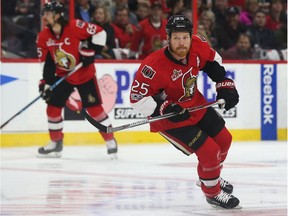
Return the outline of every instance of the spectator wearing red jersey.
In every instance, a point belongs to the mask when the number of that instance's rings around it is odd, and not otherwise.
[[[245,4],[245,0],[228,0],[228,6],[231,7],[231,6],[238,7],[241,12],[244,8]]]
[[[136,26],[132,25],[129,21],[129,10],[126,6],[122,5],[121,5],[115,9],[115,18],[113,23],[111,23],[112,27],[114,28],[114,32],[116,48],[118,48],[119,49],[114,49],[115,57],[118,59],[124,59],[128,57],[128,54],[133,34],[136,30]]]
[[[148,18],[145,19],[138,24],[135,32],[133,35],[130,48],[129,54],[129,58],[136,58],[136,54],[139,54],[138,59],[143,59],[150,53],[163,47],[167,43],[166,38],[166,32],[165,28],[167,20],[163,18],[163,11],[161,1],[157,0],[153,0],[151,3],[151,12]]]
[[[266,27],[269,29],[274,31],[279,29],[281,24],[281,17],[285,15],[283,11],[283,7],[282,0],[272,0],[270,6],[269,14],[266,17]]]

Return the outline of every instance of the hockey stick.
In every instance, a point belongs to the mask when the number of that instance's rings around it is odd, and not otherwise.
[[[84,115],[87,120],[95,127],[101,131],[101,132],[110,133],[123,130],[149,123],[164,119],[166,119],[177,115],[179,113],[169,113],[159,116],[149,118],[149,117],[143,120],[138,121],[131,123],[125,124],[120,126],[112,127],[108,127],[98,122],[94,119],[87,113],[85,109],[82,109],[82,115]],[[211,102],[209,102],[205,104],[191,108],[188,108],[189,113],[190,112],[194,112],[200,110],[217,105],[220,105],[221,107],[225,104],[225,100],[223,99],[219,99],[219,100]]]
[[[63,81],[68,77],[75,73],[78,69],[82,67],[82,62],[77,65],[76,65],[74,69],[69,72],[69,73],[62,77],[58,80],[52,85],[50,86],[49,90],[52,91],[54,89]],[[17,116],[19,115],[29,107],[33,104],[39,99],[41,98],[41,95],[40,95],[32,101],[23,108],[18,112],[10,118],[4,123],[1,125],[0,129],[1,129],[5,126],[13,119]]]

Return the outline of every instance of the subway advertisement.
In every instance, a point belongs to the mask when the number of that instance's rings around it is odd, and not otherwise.
[[[236,140],[287,140],[287,64],[275,64],[267,62],[260,64],[255,63],[245,64],[234,63],[224,64],[228,77],[234,79],[240,98],[239,104],[228,111],[214,107],[224,118],[227,126]],[[109,115],[113,126],[117,126],[125,124],[139,121],[144,118],[138,113],[135,113],[130,106],[129,99],[130,88],[135,74],[139,66],[139,63],[96,63],[97,77],[104,109]],[[5,63],[1,62],[1,125],[33,100],[39,96],[38,89],[38,83],[41,78],[42,74],[38,63]],[[5,126],[1,131],[1,137],[23,134],[31,136],[36,136],[40,133],[47,133],[47,127],[46,106],[45,101],[39,99]],[[99,131],[87,121],[80,113],[75,111],[81,104],[80,98],[76,88],[69,98],[63,111],[64,123],[64,132],[70,134],[85,135]],[[197,85],[200,90],[208,101],[212,101],[216,100],[215,83],[204,73],[200,71],[197,81]],[[139,136],[139,132],[149,132],[149,125],[146,124],[115,133],[127,134],[125,136],[138,136],[137,140],[142,140]]]

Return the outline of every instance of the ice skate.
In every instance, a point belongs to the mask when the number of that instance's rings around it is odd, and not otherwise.
[[[220,177],[220,188],[225,192],[231,194],[233,193],[233,189],[234,189],[233,185],[231,184],[227,181]]]
[[[38,150],[38,156],[36,157],[45,158],[59,158],[61,157],[61,153],[63,148],[63,141],[61,140],[59,141],[53,141],[49,142],[46,146],[42,147],[41,146]]]
[[[107,151],[108,154],[112,160],[118,159],[117,153],[118,151],[117,143],[115,139],[111,139],[113,140],[106,141]]]
[[[207,202],[213,207],[218,207],[226,209],[238,209],[243,208],[238,204],[240,203],[239,199],[231,194],[227,193],[222,190],[221,191],[217,196],[210,198],[206,197]]]
[[[234,188],[232,184],[231,184],[227,181],[220,177],[220,188],[225,192],[231,194],[233,193],[233,188]],[[197,186],[201,187],[201,182],[199,179],[196,183]]]

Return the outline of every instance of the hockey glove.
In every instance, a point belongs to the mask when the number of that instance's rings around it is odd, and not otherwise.
[[[168,113],[176,113],[178,114],[172,117],[168,118],[170,121],[175,123],[187,120],[190,116],[189,110],[185,109],[178,104],[168,100],[165,100],[160,107],[160,114],[162,115]]]
[[[80,55],[80,60],[83,64],[83,67],[87,67],[89,65],[94,63],[95,53],[96,52],[92,49],[85,48],[81,48],[79,51]]]
[[[49,99],[52,93],[52,91],[50,89],[50,85],[45,83],[47,82],[43,79],[41,79],[39,83],[39,92],[42,99],[47,100]]]
[[[228,78],[225,78],[223,81],[216,83],[217,99],[217,100],[222,99],[226,100],[225,101],[225,105],[224,107],[226,111],[227,111],[237,105],[239,101],[239,96],[236,88],[235,87],[234,81]]]

